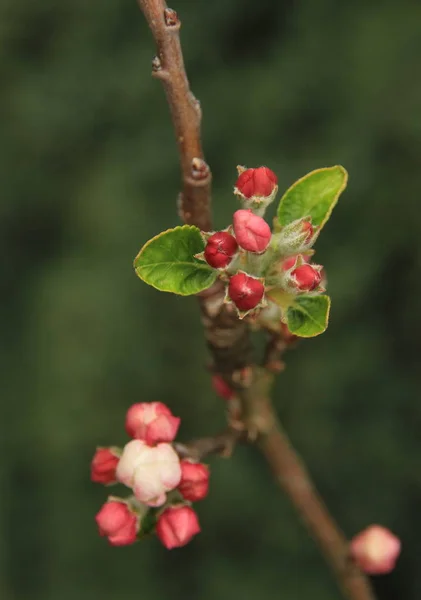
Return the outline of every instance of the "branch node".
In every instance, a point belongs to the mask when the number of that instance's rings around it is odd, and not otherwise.
[[[178,16],[176,11],[170,8],[165,8],[164,11],[164,18],[165,24],[168,28],[175,29],[179,29],[181,25],[181,22]]]
[[[194,157],[191,162],[191,174],[192,178],[196,181],[206,180],[209,177],[210,171],[208,164],[201,158],[197,157]]]
[[[161,70],[162,68],[162,66],[160,58],[156,55],[155,55],[152,60],[152,72],[155,73]]]

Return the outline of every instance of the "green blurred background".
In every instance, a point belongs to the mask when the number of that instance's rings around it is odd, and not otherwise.
[[[127,548],[113,549],[97,535],[94,518],[108,491],[89,481],[89,464],[96,445],[124,443],[123,416],[130,403],[160,399],[182,417],[181,438],[212,433],[224,425],[223,405],[210,389],[206,352],[195,301],[159,293],[138,281],[132,268],[132,259],[149,236],[177,223],[175,201],[179,186],[178,159],[168,110],[161,85],[149,76],[154,43],[135,0],[0,0],[1,198],[0,202],[1,322],[0,600],[151,600],[196,598],[202,600],[338,600],[340,595],[315,547],[271,479],[263,461],[250,448],[239,448],[231,461],[213,459],[210,497],[198,507],[203,533],[184,549],[167,553],[155,539]],[[350,183],[317,246],[317,257],[326,267],[334,307],[327,334],[304,343],[287,357],[288,367],[277,384],[276,401],[282,419],[333,513],[349,536],[376,521],[389,527],[403,539],[403,553],[395,573],[375,580],[379,600],[418,600],[421,596],[420,307],[421,227],[421,4],[410,0],[338,2],[334,0],[177,0],[173,6],[183,19],[182,38],[192,88],[202,103],[204,146],[214,174],[215,226],[226,226],[237,204],[231,192],[238,164],[270,166],[278,174],[281,191],[313,168],[342,163],[350,172]]]

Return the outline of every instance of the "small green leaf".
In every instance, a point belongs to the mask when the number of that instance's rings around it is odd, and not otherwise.
[[[152,508],[145,513],[145,514],[141,519],[141,525],[140,530],[138,534],[139,539],[144,536],[151,534],[155,528],[157,520],[157,509]]]
[[[135,259],[134,266],[137,274],[143,281],[159,290],[173,293],[185,296],[195,294],[210,287],[217,277],[217,272],[205,263],[197,260],[194,256],[204,250],[204,243],[198,228],[193,226],[185,225],[165,231],[148,241],[143,247]]]
[[[341,166],[334,166],[332,167],[319,169],[309,173],[294,183],[285,193],[280,202],[277,214],[280,225],[284,226],[298,219],[311,216],[313,225],[322,228],[328,219],[340,195],[347,185],[348,175],[346,170]]]
[[[286,318],[288,329],[294,334],[301,337],[313,337],[319,335],[327,329],[330,307],[330,298],[326,295],[304,295],[302,296],[297,296],[294,303],[290,306],[286,312]]]

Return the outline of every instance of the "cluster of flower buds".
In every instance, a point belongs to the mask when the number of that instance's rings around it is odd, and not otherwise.
[[[401,541],[389,530],[379,525],[371,525],[352,539],[350,545],[350,553],[352,558],[361,570],[370,575],[376,575],[387,574],[393,570],[401,550]]]
[[[233,191],[241,201],[242,207],[234,213],[232,224],[224,230],[214,232],[202,233],[206,249],[195,258],[206,261],[211,267],[218,270],[220,279],[226,283],[226,293],[225,302],[234,305],[241,319],[247,315],[253,317],[268,304],[265,293],[268,289],[279,288],[289,294],[320,293],[324,291],[323,267],[319,265],[310,264],[311,249],[318,235],[318,231],[313,226],[310,218],[302,218],[277,229],[274,233],[263,217],[267,207],[274,199],[278,189],[276,175],[268,168],[264,166],[256,168],[238,168],[239,174]]]
[[[176,436],[181,420],[174,416],[166,405],[159,402],[133,404],[128,410],[125,424],[128,435],[133,438],[121,449],[114,447],[97,449],[91,464],[91,481],[107,484],[122,483],[132,490],[132,495],[125,499],[111,496],[98,513],[96,519],[100,535],[106,536],[111,544],[116,546],[132,544],[143,535],[154,529],[162,544],[169,549],[186,545],[200,530],[198,518],[190,504],[206,497],[209,486],[209,470],[206,465],[186,459],[180,459],[172,443]],[[145,531],[144,523],[148,524]]]

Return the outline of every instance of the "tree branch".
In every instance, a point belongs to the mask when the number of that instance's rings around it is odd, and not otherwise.
[[[199,295],[206,340],[214,362],[213,368],[236,392],[241,405],[241,422],[231,423],[231,427],[221,435],[196,441],[186,445],[176,444],[178,454],[199,460],[209,454],[230,451],[234,443],[246,434],[250,440],[255,440],[281,486],[286,493],[327,559],[346,598],[350,600],[375,600],[368,580],[349,560],[347,540],[332,519],[314,487],[307,471],[279,425],[269,395],[274,373],[278,369],[285,346],[275,335],[268,346],[263,368],[253,364],[248,323],[239,320],[235,312],[223,303],[224,291],[222,283],[218,282]],[[180,22],[174,10],[168,8],[164,0],[137,0],[152,31],[157,47],[157,55],[152,62],[153,75],[162,81],[170,108],[180,155],[183,187],[179,204],[180,217],[185,223],[197,225],[203,231],[211,231],[210,194],[211,173],[203,157],[200,133],[201,112],[199,103],[190,91],[183,60],[179,36]]]
[[[317,491],[314,487],[305,466],[293,448],[286,434],[282,429],[279,423],[274,418],[274,427],[258,440],[258,444],[269,465],[277,481],[290,499],[296,510],[312,536],[319,546],[337,579],[345,597],[355,600],[376,600],[368,579],[356,566],[350,558],[348,541],[332,518]]]
[[[232,428],[228,428],[228,429],[217,435],[197,439],[185,444],[177,442],[173,444],[176,451],[181,458],[189,458],[197,461],[201,461],[211,454],[216,454],[225,457],[230,457],[234,448],[241,437],[241,432]]]
[[[152,74],[162,81],[170,108],[178,146],[181,165],[183,188],[180,196],[179,205],[180,216],[184,222],[195,225],[204,231],[209,231],[211,227],[210,204],[211,172],[204,159],[200,133],[201,111],[200,104],[190,90],[185,70],[179,35],[181,24],[176,12],[167,7],[165,0],[138,0],[139,5],[144,14],[151,29],[157,46],[157,53],[152,62]]]

